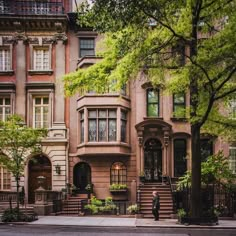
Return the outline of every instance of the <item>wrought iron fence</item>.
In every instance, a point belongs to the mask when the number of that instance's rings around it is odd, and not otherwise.
[[[214,211],[218,213],[220,217],[233,217],[233,216],[236,212],[236,192],[229,188],[226,188],[225,186],[217,184],[213,184],[211,185],[203,186],[201,190],[201,209],[203,213],[208,211]],[[191,193],[191,187],[185,187],[180,190],[173,193],[174,199],[175,213],[178,209],[182,208],[187,212],[185,213],[189,213],[191,208],[191,199],[190,201]]]

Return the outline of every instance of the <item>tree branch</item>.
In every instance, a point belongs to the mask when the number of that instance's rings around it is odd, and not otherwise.
[[[223,98],[235,92],[236,92],[236,88],[232,89],[214,98],[215,101]]]

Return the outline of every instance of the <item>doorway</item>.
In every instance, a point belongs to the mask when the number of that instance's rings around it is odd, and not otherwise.
[[[78,188],[80,193],[84,193],[88,191],[86,191],[86,186],[89,184],[91,184],[91,170],[90,166],[86,163],[85,162],[81,162],[77,164],[76,164],[74,168],[73,179],[73,184]]]
[[[145,142],[144,151],[144,163],[145,181],[148,182],[159,182],[161,181],[162,171],[162,146],[161,142],[157,139],[151,138],[153,139],[149,139]]]
[[[28,202],[29,204],[33,204],[35,201],[35,190],[40,187],[38,181],[37,177],[40,176],[44,176],[45,178],[44,182],[41,185],[44,189],[49,190],[51,189],[52,185],[52,173],[51,163],[49,159],[45,156],[40,155],[30,159],[28,165],[28,171],[29,175],[28,180]]]

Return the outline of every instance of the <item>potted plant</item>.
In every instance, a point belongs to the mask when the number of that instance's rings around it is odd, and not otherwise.
[[[111,184],[109,188],[110,192],[113,193],[126,193],[127,191],[127,185],[125,184],[119,184],[113,183],[115,184]]]
[[[177,212],[178,222],[182,224],[183,223],[185,223],[184,218],[186,215],[186,211],[182,208],[178,209]]]

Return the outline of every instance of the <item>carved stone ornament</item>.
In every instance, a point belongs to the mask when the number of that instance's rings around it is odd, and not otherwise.
[[[57,34],[53,36],[55,37],[53,37],[55,42],[59,41],[59,40],[63,41],[64,45],[66,43],[68,38],[67,38],[66,34],[62,33],[63,34]]]

